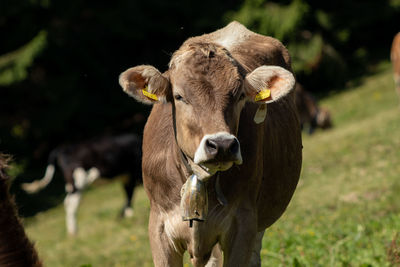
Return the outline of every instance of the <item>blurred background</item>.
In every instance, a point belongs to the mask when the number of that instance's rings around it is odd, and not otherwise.
[[[118,75],[127,68],[141,64],[150,64],[162,71],[166,70],[171,54],[189,37],[213,31],[224,26],[232,20],[237,20],[253,31],[278,38],[287,46],[292,56],[293,69],[300,84],[317,99],[330,106],[335,127],[353,123],[377,111],[365,108],[366,102],[358,104],[367,111],[359,114],[352,104],[357,102],[359,95],[339,97],[343,93],[355,90],[364,84],[366,78],[377,74],[379,79],[384,79],[387,91],[370,91],[380,89],[375,85],[360,95],[372,95],[380,101],[379,108],[388,105],[396,106],[397,102],[389,61],[391,44],[394,36],[400,29],[400,0],[339,0],[335,1],[295,0],[268,1],[262,0],[192,1],[180,0],[174,1],[152,0],[141,1],[131,0],[106,1],[0,0],[0,151],[13,155],[14,163],[11,172],[17,182],[42,177],[50,150],[59,144],[76,142],[97,136],[127,132],[141,133],[151,107],[134,102],[123,92],[118,83]],[[64,187],[55,184],[37,198],[25,196],[17,187],[13,188],[23,215],[31,217],[62,202]],[[314,160],[322,155],[330,157],[320,150],[326,139],[317,136],[322,143],[312,152],[305,151],[305,162],[303,174],[307,173],[308,155],[320,151]],[[317,163],[309,168],[310,175],[318,175],[326,169],[317,169]],[[301,257],[297,256],[286,264],[301,264]],[[305,144],[311,143],[311,137],[305,137]],[[345,150],[354,151],[346,143]],[[333,161],[337,163],[341,157],[337,156]],[[394,143],[388,143],[387,147],[393,147]],[[385,149],[381,155],[389,155]],[[399,132],[397,123],[394,132]],[[361,264],[345,266],[367,266]],[[393,100],[389,104],[383,100]],[[340,113],[347,105],[348,109]],[[375,122],[368,129],[374,128]]]

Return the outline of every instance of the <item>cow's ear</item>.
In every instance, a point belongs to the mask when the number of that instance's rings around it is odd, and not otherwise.
[[[119,75],[119,82],[124,91],[128,94],[133,97],[140,102],[147,104],[153,104],[159,101],[161,102],[165,102],[169,99],[170,89],[170,83],[167,77],[163,76],[155,67],[147,65],[141,65],[128,69]]]
[[[295,78],[291,72],[281,67],[275,66],[261,66],[254,70],[246,76],[245,81],[245,90],[246,94],[250,99],[251,101],[259,103],[270,103],[275,101],[288,94],[293,88],[295,84]]]

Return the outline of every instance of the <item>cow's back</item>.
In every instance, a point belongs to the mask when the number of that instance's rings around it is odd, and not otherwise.
[[[102,177],[107,178],[113,178],[113,177],[123,173],[137,173],[139,176],[141,172],[141,151],[140,147],[141,143],[141,138],[133,134],[123,134],[125,135],[107,136],[90,140],[77,144],[63,145],[57,148],[57,153],[59,154],[58,161],[59,166],[72,172],[76,168],[81,167],[87,170],[95,166],[100,172]]]

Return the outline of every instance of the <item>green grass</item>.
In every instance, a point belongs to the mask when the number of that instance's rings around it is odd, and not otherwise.
[[[60,206],[25,220],[29,236],[34,240],[41,256],[47,266],[79,266],[87,264],[94,266],[152,266],[151,255],[147,234],[147,227],[149,204],[143,188],[136,191],[135,202],[135,213],[133,218],[125,219],[119,219],[118,215],[123,204],[124,198],[122,187],[119,183],[115,182],[107,185],[96,187],[84,193],[78,216],[79,234],[75,237],[66,236],[63,205]]]
[[[303,135],[304,159],[300,183],[286,212],[279,221],[267,230],[263,240],[262,257],[262,266],[400,266],[395,259],[400,259],[400,237],[396,235],[400,230],[400,116],[399,101],[394,89],[390,65],[386,63],[380,67],[379,72],[362,80],[361,84],[340,93],[334,93],[322,101],[320,105],[328,107],[332,111],[334,128],[328,131],[318,131],[312,136]],[[67,237],[65,231],[63,206],[61,205],[25,220],[26,229],[29,235],[35,242],[41,256],[47,266],[80,266],[84,265],[99,266],[153,266],[147,235],[147,225],[149,204],[143,189],[139,188],[134,200],[135,214],[132,219],[117,220],[117,215],[123,202],[123,194],[119,183],[113,183],[106,186],[96,186],[84,194],[79,214],[80,232],[76,238]]]

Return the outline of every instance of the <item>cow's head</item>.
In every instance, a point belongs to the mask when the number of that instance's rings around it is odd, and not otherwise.
[[[254,102],[262,104],[273,102],[286,95],[293,87],[295,82],[292,74],[283,68],[275,66],[261,66],[248,74],[224,47],[211,43],[196,43],[182,46],[172,57],[168,71],[162,74],[155,67],[143,65],[128,69],[120,75],[119,81],[125,92],[141,102],[148,104],[159,102],[172,102],[176,128],[176,138],[179,146],[186,156],[195,164],[202,166],[211,174],[229,169],[233,164],[242,164],[242,159],[239,141],[236,137],[239,125],[240,114],[246,102]]]
[[[316,116],[316,125],[322,129],[328,129],[332,127],[332,124],[330,112],[328,109],[321,107],[318,112]]]

